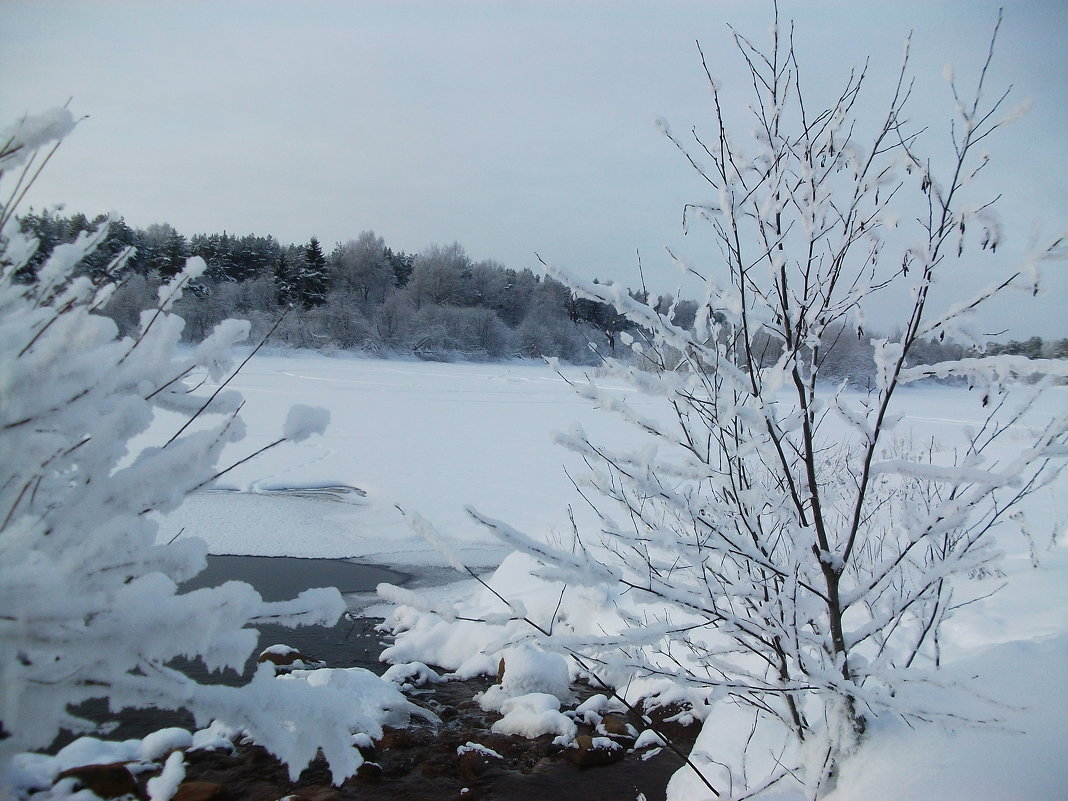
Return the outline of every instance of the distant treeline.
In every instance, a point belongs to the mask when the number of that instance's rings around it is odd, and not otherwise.
[[[432,246],[417,255],[394,250],[369,230],[326,253],[315,238],[303,245],[283,244],[271,236],[216,233],[185,236],[167,223],[132,229],[124,220],[30,213],[20,219],[23,231],[35,235],[41,244],[29,268],[34,271],[56,246],[107,223],[106,237],[83,269],[93,278],[101,278],[115,256],[130,247],[135,249],[119,277],[123,284],[104,310],[126,334],[137,326],[140,310],[154,304],[158,285],[181,269],[189,256],[203,257],[208,269],[175,307],[186,322],[186,337],[197,341],[222,319],[234,317],[250,320],[254,337],[262,336],[286,312],[271,342],[295,347],[351,349],[374,353],[414,354],[433,359],[462,358],[493,360],[518,356],[554,356],[578,363],[591,363],[617,347],[617,334],[629,326],[609,305],[574,299],[565,285],[527,270],[513,270],[495,261],[473,261],[459,244]]]
[[[260,338],[284,315],[271,340],[276,344],[305,348],[357,350],[377,354],[413,354],[432,359],[459,358],[493,360],[514,357],[556,356],[574,363],[594,363],[604,355],[625,356],[618,335],[635,327],[608,305],[574,297],[564,284],[526,269],[516,270],[492,260],[472,261],[460,244],[434,245],[416,255],[394,250],[370,230],[325,252],[314,236],[306,245],[283,244],[269,235],[197,234],[187,238],[167,223],[134,229],[122,219],[31,212],[20,219],[22,230],[38,238],[39,248],[27,268],[26,281],[57,246],[106,224],[101,244],[81,268],[93,279],[102,279],[116,255],[134,248],[119,277],[122,283],[104,310],[125,334],[137,329],[140,311],[155,305],[158,285],[181,270],[189,256],[200,256],[208,268],[177,304],[176,310],[186,321],[186,337],[197,342],[222,320],[235,317],[251,321],[253,338]],[[870,333],[865,337],[840,330],[822,349],[832,369],[823,368],[827,376],[866,384],[872,372]],[[1035,336],[1025,342],[989,343],[987,350],[1035,357],[1068,358],[1068,339],[1047,343]],[[631,297],[654,306],[681,328],[693,326],[698,303],[633,291]],[[931,342],[917,354],[924,363],[969,355],[954,343]],[[777,351],[775,342],[769,342],[769,359]]]

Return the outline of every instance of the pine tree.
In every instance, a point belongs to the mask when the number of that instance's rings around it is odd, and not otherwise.
[[[159,248],[158,255],[157,268],[161,276],[168,279],[178,274],[184,267],[187,258],[191,255],[188,243],[184,236],[171,228]]]
[[[295,303],[297,299],[296,273],[287,260],[285,251],[281,251],[273,273],[275,287],[276,299],[279,305],[290,305]]]
[[[298,268],[296,286],[296,298],[306,309],[325,303],[328,286],[327,262],[319,241],[313,235],[304,251],[303,264]]]
[[[385,252],[385,256],[390,265],[394,275],[394,283],[397,288],[402,288],[406,286],[410,278],[413,269],[414,255],[400,251],[394,252],[391,248],[386,247]]]

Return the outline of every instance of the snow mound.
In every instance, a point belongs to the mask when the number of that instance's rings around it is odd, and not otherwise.
[[[149,779],[147,783],[147,790],[152,801],[168,801],[177,793],[179,786],[185,778],[184,754],[176,751],[169,756],[160,775]]]
[[[504,672],[500,689],[508,696],[517,696],[532,693],[544,693],[562,699],[570,698],[570,678],[567,660],[559,654],[543,651],[527,644],[506,650],[503,654]]]
[[[420,662],[393,665],[382,674],[382,679],[396,684],[403,688],[422,686],[429,683],[439,683],[444,680],[435,670]]]
[[[556,696],[544,693],[531,693],[515,697],[501,699],[498,695],[491,692],[495,687],[478,698],[480,704],[487,710],[496,709],[503,713],[503,717],[492,725],[491,730],[496,733],[517,735],[529,738],[534,738],[547,734],[556,734],[569,741],[574,739],[577,733],[576,723],[560,711],[560,701]]]

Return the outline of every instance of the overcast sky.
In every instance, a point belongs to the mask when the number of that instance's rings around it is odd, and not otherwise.
[[[748,0],[629,2],[444,2],[195,2],[6,0],[0,4],[0,121],[65,103],[86,119],[63,147],[29,199],[35,207],[64,202],[67,212],[117,211],[136,227],[167,221],[183,232],[270,233],[284,242],[303,242],[315,234],[327,248],[371,228],[396,250],[418,251],[430,244],[459,241],[474,259],[494,258],[512,267],[536,266],[535,254],[580,274],[639,284],[635,253],[639,250],[651,288],[670,289],[677,281],[664,247],[701,266],[715,263],[707,239],[681,233],[682,204],[702,199],[702,184],[652,122],[662,116],[676,131],[710,127],[709,98],[694,42],[700,38],[714,75],[740,99],[746,85],[729,40],[728,23],[764,43],[772,4]],[[993,194],[1004,192],[1001,211],[1008,233],[1003,259],[1021,255],[1038,225],[1050,237],[1068,224],[1068,68],[1068,5],[1061,0],[900,0],[884,2],[781,0],[782,17],[795,19],[803,69],[818,99],[870,54],[875,96],[893,79],[910,28],[918,87],[914,116],[942,131],[952,109],[941,69],[948,61],[963,79],[980,67],[1000,3],[1007,10],[993,71],[994,83],[1034,102],[1030,114],[990,145],[995,161],[986,178]],[[1064,305],[1068,291],[1063,264],[1036,306],[1010,304],[990,328],[1011,327],[1010,335],[1068,336]],[[993,272],[989,258],[975,267],[977,282]]]

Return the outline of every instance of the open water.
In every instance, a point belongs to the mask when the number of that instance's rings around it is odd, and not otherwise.
[[[307,588],[336,587],[345,595],[372,593],[379,583],[404,584],[409,578],[406,574],[383,567],[342,560],[306,558],[209,555],[206,569],[182,586],[183,590],[215,586],[231,579],[250,583],[268,601],[288,600]],[[346,616],[334,627],[306,626],[291,629],[272,624],[259,626],[259,642],[240,675],[232,671],[210,674],[200,661],[182,661],[174,664],[198,682],[238,685],[246,682],[254,671],[259,653],[269,645],[286,644],[310,657],[325,661],[331,667],[359,667],[381,674],[387,666],[377,661],[384,644],[375,627],[378,619]],[[91,702],[80,707],[80,711],[95,720],[118,723],[117,727],[107,735],[108,739],[140,738],[158,729],[170,726],[194,728],[192,716],[184,712],[152,709],[125,709],[117,716],[109,713],[105,702]],[[72,737],[64,732],[49,750],[56,750],[71,741]]]

